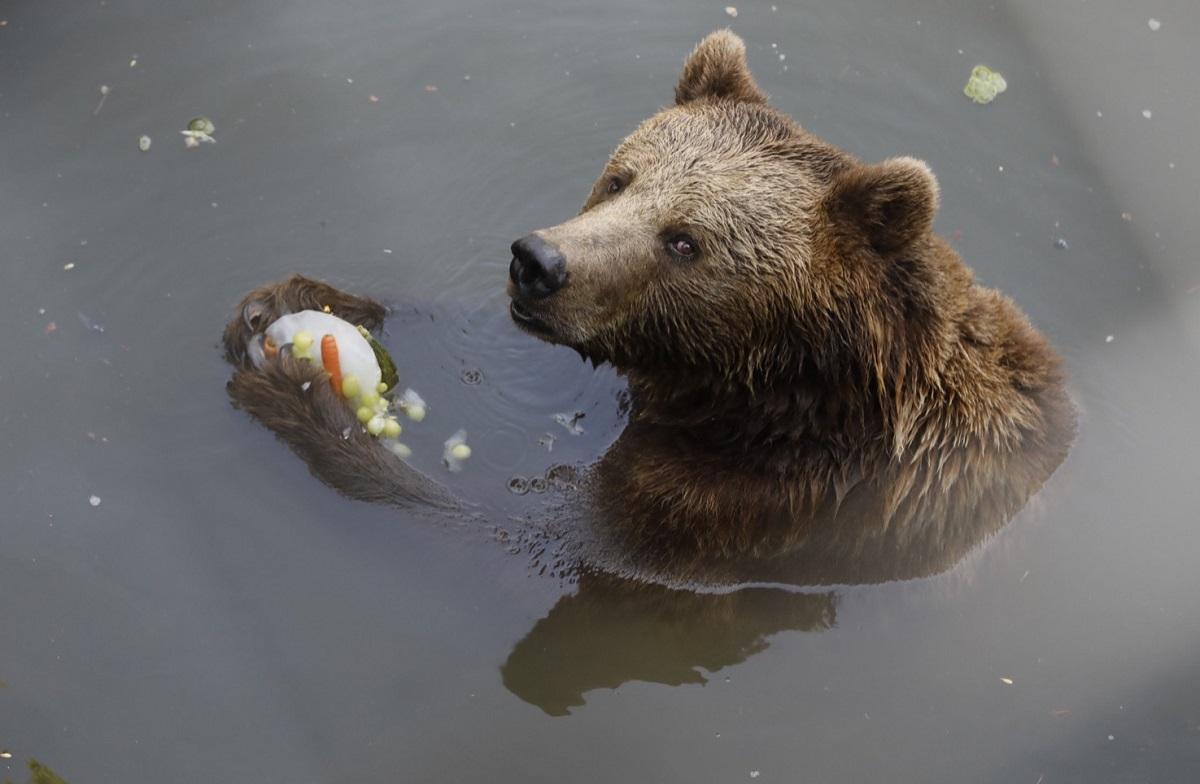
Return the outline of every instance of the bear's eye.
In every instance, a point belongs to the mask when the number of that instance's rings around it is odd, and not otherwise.
[[[619,192],[624,186],[624,182],[618,177],[614,176],[609,179],[606,188],[608,194],[614,194]]]
[[[690,259],[695,257],[699,252],[699,246],[693,238],[685,234],[679,234],[671,236],[667,241],[666,244],[667,249],[674,255],[682,259]]]

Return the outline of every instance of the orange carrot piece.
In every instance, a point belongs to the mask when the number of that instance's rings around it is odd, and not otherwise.
[[[263,348],[265,356],[269,359],[274,359],[278,356],[279,350],[277,346],[269,336],[264,335],[263,342]]]
[[[336,340],[333,335],[326,334],[321,340],[321,349],[322,363],[330,377],[330,381],[334,391],[339,397],[343,397],[342,388],[342,377],[339,356]]]

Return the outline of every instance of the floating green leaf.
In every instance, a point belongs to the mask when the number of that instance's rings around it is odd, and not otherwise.
[[[994,71],[985,65],[980,64],[974,67],[967,83],[964,88],[964,94],[978,104],[988,104],[1007,89],[1007,82],[999,72]]]

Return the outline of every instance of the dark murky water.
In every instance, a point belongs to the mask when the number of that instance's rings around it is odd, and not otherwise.
[[[964,781],[1005,782],[1190,781],[1200,767],[1200,579],[1198,575],[1200,272],[1196,259],[1200,110],[1192,77],[1200,12],[1183,0],[1139,12],[1112,0],[1053,4],[917,2],[740,4],[734,28],[749,40],[751,66],[776,103],[822,136],[870,160],[908,153],[930,161],[945,198],[938,224],[983,279],[1014,296],[1068,357],[1085,420],[1074,452],[1046,488],[989,546],[938,579],[799,594],[757,588],[717,598],[664,589],[633,595],[604,580],[566,587],[479,534],[477,524],[434,524],[342,498],[310,478],[297,458],[228,405],[216,337],[242,292],[296,269],[407,306],[387,335],[405,378],[432,403],[428,420],[408,431],[415,461],[499,520],[537,508],[536,494],[511,495],[508,480],[598,456],[619,430],[619,378],[521,335],[508,323],[502,289],[510,239],[571,215],[615,142],[668,99],[683,56],[704,33],[731,22],[718,3],[464,3],[121,2],[0,4],[0,270],[3,410],[0,414],[0,752],[0,775],[22,779],[27,758],[43,759],[70,781]],[[1010,89],[989,107],[972,106],[959,91],[977,61],[1003,71]],[[477,454],[461,475],[440,473],[440,441],[465,426]],[[186,151],[178,132],[197,113],[214,119],[218,144]],[[577,437],[551,416],[585,411]]]

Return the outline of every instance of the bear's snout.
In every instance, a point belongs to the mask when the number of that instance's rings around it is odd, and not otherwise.
[[[516,240],[511,247],[513,256],[509,269],[510,279],[521,297],[535,300],[547,298],[563,287],[567,277],[566,259],[556,247],[535,233]]]

